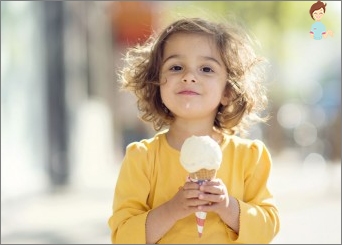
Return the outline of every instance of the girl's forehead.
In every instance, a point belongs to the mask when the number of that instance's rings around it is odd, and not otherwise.
[[[324,12],[323,8],[321,8],[319,9],[314,11],[313,13],[315,13]]]
[[[170,36],[166,41],[164,48],[164,52],[166,51],[182,49],[186,48],[188,51],[201,49],[203,51],[207,50],[216,53],[218,49],[217,45],[213,37],[207,34],[195,33],[185,33],[179,32],[181,33],[175,33]]]
[[[168,37],[166,41],[166,45],[174,43],[176,43],[191,42],[195,45],[196,42],[199,42],[208,44],[209,46],[213,45],[215,48],[216,44],[214,38],[214,37],[208,34],[204,33],[190,33],[178,32],[180,33],[175,33]]]
[[[164,62],[172,58],[187,59],[193,59],[190,57],[197,57],[198,60],[203,59],[209,59],[217,61],[218,64],[223,64],[223,59],[222,61],[221,53],[213,36],[207,34],[191,33],[174,33],[166,42],[163,52],[163,58]]]

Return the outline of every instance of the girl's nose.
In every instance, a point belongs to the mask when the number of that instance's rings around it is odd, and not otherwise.
[[[183,81],[184,82],[189,82],[187,81],[196,82],[194,79],[190,79],[192,80],[184,78]]]
[[[196,79],[194,75],[190,72],[189,72],[187,73],[183,76],[183,77],[182,81],[185,82],[196,82]]]

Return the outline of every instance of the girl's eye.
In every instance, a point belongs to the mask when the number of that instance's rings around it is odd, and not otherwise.
[[[202,71],[208,73],[206,72],[210,73],[208,72],[213,72],[213,70],[209,67],[204,67],[201,69]]]
[[[173,68],[172,66],[170,70],[173,71],[178,71],[182,70],[182,67],[180,66],[173,66]]]

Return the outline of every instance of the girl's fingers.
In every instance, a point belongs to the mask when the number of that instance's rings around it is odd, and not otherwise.
[[[200,185],[198,183],[194,182],[186,182],[183,187],[185,190],[192,189],[198,190]]]
[[[184,197],[188,199],[193,198],[198,198],[198,197],[201,192],[199,189],[199,185],[196,183],[187,183],[183,186],[181,186],[180,185],[179,190],[183,196]]]
[[[199,194],[198,198],[199,200],[203,200],[207,202],[207,204],[210,204],[208,205],[215,203],[223,201],[225,199],[225,195],[219,195],[202,193],[200,194]]]
[[[207,193],[218,195],[222,195],[226,194],[225,186],[219,185],[220,186],[214,185],[205,185],[201,186],[199,190],[202,192]]]

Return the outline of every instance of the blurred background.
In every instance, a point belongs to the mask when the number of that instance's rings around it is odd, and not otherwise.
[[[125,147],[129,142],[154,135],[152,128],[139,120],[134,97],[118,90],[117,70],[122,64],[122,57],[127,47],[145,40],[147,36],[179,17],[183,16],[216,18],[225,17],[233,18],[247,27],[260,42],[260,53],[269,59],[271,66],[268,82],[271,120],[265,125],[257,125],[252,128],[249,137],[263,140],[269,148],[274,162],[270,184],[278,203],[281,220],[281,231],[272,243],[341,244],[341,1],[328,1],[325,14],[322,20],[327,29],[334,31],[334,36],[318,41],[310,38],[309,33],[313,22],[308,11],[315,1],[141,1],[1,1],[1,243],[12,244],[68,244],[72,243],[95,244],[110,243],[110,232],[107,223],[110,216],[115,184]]]

